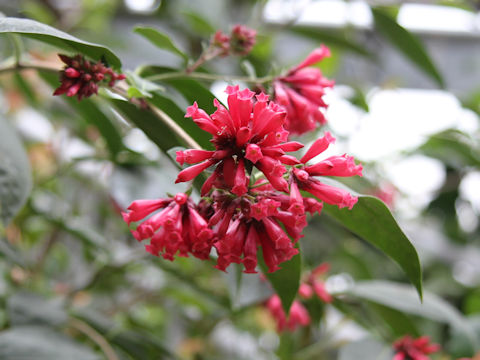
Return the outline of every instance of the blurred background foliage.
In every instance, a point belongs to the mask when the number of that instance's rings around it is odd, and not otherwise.
[[[301,242],[304,272],[325,261],[332,264],[326,287],[335,297],[334,304],[308,303],[313,325],[292,333],[276,334],[275,324],[263,305],[271,290],[259,276],[244,275],[233,265],[227,275],[213,269],[212,264],[189,258],[170,262],[149,256],[130,234],[119,213],[134,199],[162,197],[167,193],[186,190],[173,184],[177,169],[169,159],[168,150],[179,143],[145,112],[107,96],[80,101],[50,96],[59,81],[50,73],[31,71],[1,74],[0,150],[14,160],[0,159],[3,225],[0,244],[0,359],[342,359],[391,359],[390,345],[398,336],[427,334],[444,348],[438,359],[454,359],[475,354],[480,345],[480,233],[479,220],[480,150],[478,118],[480,111],[480,18],[477,1],[431,1],[418,11],[451,11],[449,20],[472,21],[459,30],[447,26],[422,30],[409,23],[408,6],[396,1],[250,1],[84,0],[80,1],[24,0],[0,2],[0,10],[7,16],[26,17],[45,23],[85,40],[107,45],[119,56],[129,77],[131,96],[148,96],[157,106],[182,119],[186,107],[196,100],[206,109],[211,109],[211,93],[221,97],[224,81],[151,84],[139,77],[162,72],[154,66],[184,67],[184,53],[195,59],[216,29],[228,30],[233,24],[243,23],[258,30],[258,42],[249,57],[218,59],[201,68],[205,73],[263,77],[299,62],[312,49],[323,42],[332,49],[332,57],[319,64],[323,72],[338,83],[329,97],[328,128],[340,139],[336,149],[354,154],[365,166],[365,177],[347,184],[358,192],[376,195],[386,202],[420,254],[424,275],[425,301],[420,303],[399,267],[382,253],[325,215],[312,219]],[[15,56],[55,63],[58,50],[41,42],[2,34],[0,48],[5,63]],[[139,24],[155,27],[171,38],[178,50],[157,47],[131,30]]]

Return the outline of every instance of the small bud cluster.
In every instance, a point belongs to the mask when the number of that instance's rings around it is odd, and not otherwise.
[[[230,35],[225,34],[220,30],[216,32],[212,40],[212,45],[220,51],[218,55],[222,56],[233,55],[246,56],[253,48],[255,44],[256,40],[256,31],[243,25],[236,24],[232,29]]]
[[[60,76],[61,85],[54,91],[53,95],[60,95],[65,94],[70,97],[77,96],[78,100],[85,98],[98,93],[98,86],[103,83],[105,83],[110,87],[114,86],[116,81],[125,79],[125,75],[114,72],[111,68],[107,67],[102,62],[92,63],[79,54],[73,57],[60,54],[59,57],[66,65]]]

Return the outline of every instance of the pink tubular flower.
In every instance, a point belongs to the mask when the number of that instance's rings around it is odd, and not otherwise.
[[[115,73],[112,69],[107,67],[100,62],[93,64],[80,55],[72,57],[65,55],[59,54],[60,59],[66,64],[64,71],[62,71],[60,76],[61,84],[54,92],[53,95],[58,95],[65,94],[70,97],[77,96],[78,100],[98,93],[98,84],[108,81],[108,86],[112,87],[116,81],[125,79],[125,75]]]
[[[355,164],[353,158],[345,155],[339,156],[333,156],[313,165],[306,165],[307,162],[327,149],[329,145],[336,140],[327,131],[323,137],[315,141],[306,153],[300,160],[305,166],[298,166],[293,169],[293,175],[291,178],[291,192],[296,192],[295,187],[308,192],[323,201],[329,204],[336,205],[340,208],[347,207],[351,210],[358,199],[345,190],[323,183],[313,176],[335,176],[348,177],[357,175],[362,177],[362,166]]]
[[[407,335],[394,342],[393,347],[395,351],[395,355],[393,360],[429,360],[430,358],[428,355],[436,352],[440,350],[440,345],[430,343],[430,340],[428,336],[423,336],[415,339],[408,335]]]
[[[136,230],[131,232],[138,241],[140,241],[151,238],[150,244],[145,246],[147,251],[156,256],[161,255],[166,259],[173,260],[175,255],[187,257],[189,253],[200,259],[208,259],[212,245],[213,233],[208,227],[207,221],[200,215],[191,199],[185,193],[179,193],[172,198],[153,200],[138,200],[133,202],[128,208],[128,212],[122,214],[124,219],[129,226],[131,222],[136,222],[161,209],[161,210],[139,224]]]
[[[286,109],[287,113],[285,128],[292,133],[301,134],[316,129],[317,123],[326,124],[326,119],[321,109],[328,108],[322,98],[325,93],[325,88],[333,87],[334,81],[326,79],[318,68],[309,67],[325,58],[331,55],[328,47],[322,46],[312,51],[303,62],[290,69],[286,75],[275,79],[273,85],[275,94],[274,101]]]
[[[230,48],[231,52],[235,55],[239,55],[243,56],[248,54],[254,46],[256,41],[256,31],[243,25],[237,24],[232,28],[230,40]]]
[[[272,316],[275,320],[277,327],[277,332],[282,332],[286,330],[293,332],[300,326],[306,326],[310,324],[311,320],[307,310],[300,302],[295,300],[292,304],[290,310],[288,320],[283,309],[281,301],[277,294],[273,294],[267,301],[266,306]]]
[[[255,167],[262,172],[275,189],[282,191],[288,191],[288,182],[282,177],[286,170],[285,165],[291,165],[293,160],[285,153],[300,149],[303,145],[296,142],[286,142],[287,133],[283,127],[286,114],[284,110],[272,102],[268,102],[268,96],[262,93],[253,100],[254,93],[247,89],[240,91],[238,86],[227,86],[229,110],[215,99],[214,104],[218,109],[210,116],[195,103],[187,109],[186,117],[191,117],[199,127],[213,135],[212,142],[217,150],[211,152],[196,150],[177,151],[177,161],[194,164],[200,163],[180,172],[175,182],[182,182],[191,180],[208,167],[216,164],[216,169],[206,182],[202,190],[202,196],[209,192],[214,184],[223,183],[222,188],[228,189],[240,196],[246,193],[249,179],[244,169]]]
[[[222,190],[213,191],[208,202],[204,201],[201,206],[203,212],[209,219],[209,225],[213,230],[215,238],[214,245],[218,253],[217,268],[223,271],[232,263],[243,263],[246,273],[255,273],[257,264],[257,249],[261,246],[264,260],[270,273],[279,269],[279,264],[292,258],[298,251],[294,246],[295,242],[302,237],[301,233],[306,223],[304,215],[297,215],[288,211],[288,196],[272,190],[257,190],[253,195],[234,197],[229,193]]]

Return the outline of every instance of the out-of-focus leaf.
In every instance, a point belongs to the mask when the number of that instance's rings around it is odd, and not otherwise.
[[[349,100],[352,104],[362,109],[367,112],[369,112],[369,106],[367,101],[366,96],[362,89],[358,88],[354,88],[354,93],[352,97]]]
[[[152,104],[161,109],[166,113],[181,127],[199,144],[205,149],[210,150],[214,148],[210,140],[212,138],[210,134],[202,130],[189,118],[185,118],[185,112],[173,101],[167,97],[159,94],[154,94],[148,101]]]
[[[166,153],[171,148],[175,146],[186,146],[186,144],[182,143],[172,131],[159,119],[150,111],[138,108],[138,107],[126,101],[117,99],[109,99],[115,108],[129,120],[144,132],[160,149]]]
[[[411,282],[416,288],[420,297],[422,297],[422,276],[421,267],[418,255],[415,248],[401,229],[395,220],[387,206],[376,197],[362,195],[358,195],[358,201],[350,211],[346,208],[340,209],[336,206],[325,204],[324,208],[324,212],[335,219],[352,232],[368,242],[374,245],[394,260],[404,271]],[[329,179],[323,179],[323,181],[338,187],[346,187]]]
[[[162,82],[171,86],[176,90],[191,104],[196,101],[198,106],[210,114],[214,112],[216,109],[213,104],[213,100],[215,97],[207,88],[198,81],[187,77],[177,77],[175,78],[162,80]],[[178,71],[172,68],[157,66],[145,66],[138,70],[140,76],[146,77]]]
[[[131,73],[127,73],[127,78],[129,82],[130,86],[127,92],[129,97],[152,97],[152,93],[159,91],[164,91],[164,88],[155,83],[142,78],[134,73],[130,72]]]
[[[79,113],[86,122],[95,126],[103,137],[113,159],[115,159],[119,152],[125,149],[121,134],[110,118],[106,115],[94,101],[90,99],[84,99],[80,102],[75,98],[63,96],[64,100],[78,113]],[[43,80],[45,80],[48,84],[54,88],[58,86],[58,76],[49,72],[41,71],[40,74]]]
[[[391,330],[393,335],[397,338],[408,334],[412,336],[417,337],[422,335],[416,327],[414,322],[408,316],[401,312],[391,308],[378,304],[373,304],[374,311],[379,314],[381,318]]]
[[[423,45],[417,37],[406,29],[399,25],[390,15],[380,8],[371,8],[374,17],[375,27],[380,33],[390,40],[391,44],[399,50],[411,61],[427,75],[435,81],[440,87],[444,87],[444,80]]]
[[[480,147],[476,141],[461,131],[450,129],[433,135],[423,144],[417,150],[428,156],[436,158],[447,164],[453,168],[461,169],[467,166],[480,167]]]
[[[228,273],[224,274],[224,277],[226,281],[230,296],[231,305],[234,310],[260,302],[266,299],[271,293],[271,291],[266,284],[259,276],[255,276],[251,274],[243,274],[242,269],[243,265],[233,264],[228,267]]]
[[[57,359],[80,360],[99,360],[100,358],[93,350],[81,344],[75,342],[61,333],[57,332],[46,326],[18,326],[5,331],[0,332],[0,358],[7,360],[48,360]]]
[[[472,349],[477,350],[480,348],[480,342],[477,341],[474,330],[458,310],[447,302],[434,294],[429,292],[425,292],[422,304],[418,299],[414,291],[408,285],[384,281],[364,281],[358,283],[346,293],[356,297],[374,302],[404,312],[420,316],[431,320],[450,324],[455,329],[463,334],[470,342]]]
[[[22,253],[18,251],[9,244],[7,240],[2,237],[0,237],[0,255],[1,257],[6,259],[7,260],[11,263],[19,265],[23,267],[27,265],[26,264],[22,256]],[[1,231],[1,227],[0,225],[0,229]]]
[[[175,45],[168,35],[162,33],[158,30],[151,27],[138,26],[134,28],[134,32],[142,36],[151,42],[151,43],[160,48],[168,51],[177,55],[181,57],[186,61],[188,60],[188,56]]]
[[[182,16],[183,15],[194,32],[202,36],[209,36],[215,33],[216,29],[214,26],[209,23],[206,19],[195,12],[186,10],[182,12]]]
[[[28,158],[23,146],[14,129],[11,128],[4,117],[0,115],[0,221],[6,226],[10,221],[22,207],[27,199],[31,189],[32,183],[30,166]]]
[[[394,355],[390,344],[386,344],[376,340],[372,339],[364,339],[358,341],[352,342],[340,348],[338,360],[357,360],[361,359],[382,360],[391,360]]]
[[[363,45],[350,40],[346,38],[344,34],[337,32],[330,31],[316,28],[304,27],[298,27],[296,26],[290,29],[295,34],[312,39],[316,41],[325,43],[327,45],[350,51],[362,56],[370,58],[374,58],[374,55],[366,49]]]
[[[32,89],[30,85],[24,78],[20,72],[15,72],[14,75],[14,79],[16,86],[18,89],[25,97],[31,105],[35,107],[38,105],[38,101],[37,97]]]
[[[0,33],[17,33],[29,38],[41,41],[65,50],[75,53],[79,53],[87,56],[95,60],[100,60],[103,56],[110,66],[117,68],[121,68],[121,61],[111,50],[101,45],[96,44],[84,41],[45,24],[29,19],[8,17],[0,19]]]
[[[263,259],[261,252],[260,250],[258,253],[258,262],[263,272],[268,279],[274,290],[281,299],[283,308],[286,314],[288,314],[291,306],[297,294],[300,283],[301,270],[302,264],[300,253],[294,256],[289,260],[279,265],[281,269],[272,273],[268,273],[268,269]]]
[[[15,326],[22,325],[46,325],[57,326],[65,324],[68,320],[68,316],[61,304],[57,301],[47,300],[33,293],[19,292],[9,297],[7,301],[7,307],[8,317],[11,325]]]

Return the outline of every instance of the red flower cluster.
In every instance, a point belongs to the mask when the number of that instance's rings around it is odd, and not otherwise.
[[[325,58],[331,55],[328,48],[322,45],[322,47],[316,49],[311,52],[304,61],[289,70],[285,76],[279,77],[274,80],[273,85],[275,96],[275,101],[287,110],[287,120],[285,125],[286,129],[292,133],[301,134],[315,129],[318,123],[325,124],[326,120],[324,114],[321,109],[328,108],[322,98],[325,93],[325,88],[333,87],[334,81],[326,79],[318,68],[309,67]]]
[[[286,330],[294,331],[301,326],[306,326],[310,324],[310,317],[308,311],[300,301],[296,300],[292,303],[290,310],[288,320],[283,309],[281,301],[278,295],[274,294],[267,301],[265,305],[276,322],[278,332],[282,332]],[[301,283],[298,293],[303,299],[309,299],[313,297],[314,292],[320,300],[325,303],[330,303],[333,301],[333,297],[326,291],[324,282],[319,278],[329,270],[330,266],[328,263],[323,263],[315,268],[310,274],[308,274],[306,282]]]
[[[222,56],[226,56],[230,54],[244,56],[248,54],[253,48],[256,42],[256,31],[243,25],[236,24],[232,29],[230,35],[225,34],[220,30],[217,31],[214,36],[212,41],[212,45],[220,51],[218,55]]]
[[[423,336],[415,339],[408,335],[406,335],[394,343],[393,346],[396,352],[393,360],[430,360],[429,354],[434,353],[440,350],[440,345],[430,343],[430,340],[428,336]]]
[[[211,134],[215,150],[190,149],[177,152],[177,161],[181,164],[195,164],[179,172],[176,182],[184,182],[192,180],[207,169],[213,169],[201,190],[202,199],[196,208],[191,200],[158,200],[153,209],[149,202],[130,205],[131,213],[126,214],[125,219],[128,223],[139,220],[157,209],[164,209],[141,224],[134,233],[138,241],[152,237],[151,245],[146,249],[155,254],[161,253],[170,260],[178,251],[181,256],[191,253],[198,257],[205,258],[213,245],[218,255],[217,268],[224,271],[232,263],[243,264],[246,273],[255,273],[257,264],[257,249],[261,247],[264,260],[270,272],[278,270],[280,264],[298,253],[295,244],[302,236],[302,231],[306,224],[306,213],[320,212],[323,204],[316,199],[302,196],[300,190],[305,190],[324,202],[350,208],[354,205],[357,199],[344,190],[325,184],[314,176],[346,176],[361,175],[362,167],[354,163],[353,158],[346,156],[334,156],[312,165],[306,163],[325,150],[334,140],[329,133],[315,142],[300,160],[286,153],[302,149],[303,144],[287,140],[289,133],[284,128],[286,113],[282,108],[268,100],[268,96],[262,93],[254,97],[254,93],[247,89],[240,91],[238,86],[229,86],[226,90],[228,97],[228,109],[214,99],[216,110],[211,116],[194,104],[187,109],[186,117],[191,117],[198,126]],[[311,281],[317,289],[321,286]],[[197,234],[195,240],[191,234]]]
[[[61,73],[60,77],[61,85],[54,91],[53,95],[60,95],[65,94],[70,97],[77,96],[78,100],[98,93],[98,86],[100,83],[108,81],[108,86],[112,87],[116,81],[125,79],[125,75],[115,73],[111,68],[107,67],[100,62],[93,64],[81,55],[70,57],[66,55],[59,54],[60,59],[66,64],[65,68]]]

